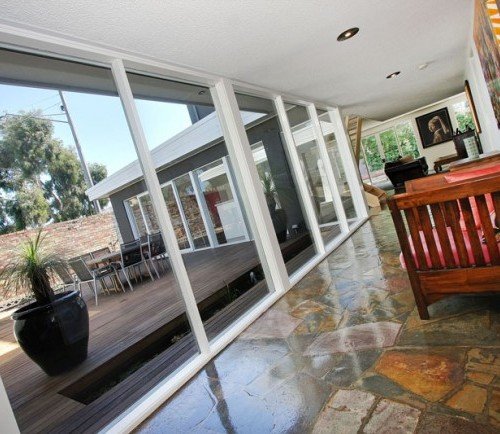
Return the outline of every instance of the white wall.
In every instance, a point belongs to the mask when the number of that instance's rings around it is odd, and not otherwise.
[[[425,157],[430,170],[433,170],[434,161],[439,157],[456,153],[455,147],[453,141],[450,141],[424,149],[421,140],[415,118],[425,114],[443,108],[447,106],[453,131],[457,129],[457,124],[455,114],[453,109],[453,105],[466,100],[465,93],[461,93],[451,97],[401,115],[381,123],[374,124],[373,122],[367,123],[365,127],[362,131],[362,136],[365,137],[375,133],[379,133],[406,121],[410,121],[413,127],[420,155]]]
[[[0,432],[3,434],[18,434],[19,430],[6,392],[1,377],[0,380]]]
[[[496,150],[500,150],[500,130],[498,127],[493,108],[482,70],[477,51],[474,42],[471,37],[471,46],[470,55],[467,60],[465,77],[469,82],[480,124],[482,132],[480,136],[484,151],[488,152]]]

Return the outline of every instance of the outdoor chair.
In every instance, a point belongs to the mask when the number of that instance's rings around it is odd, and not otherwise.
[[[159,279],[160,277],[159,270],[162,266],[161,265],[161,261],[167,259],[166,253],[166,249],[160,231],[152,234],[148,234],[147,248],[144,252],[144,256],[146,260],[150,262],[151,265],[154,269]]]
[[[104,290],[109,293],[109,291],[105,283],[105,278],[115,276],[124,293],[126,291],[114,266],[110,265],[93,269],[90,269],[82,257],[69,259],[68,263],[74,271],[78,279],[77,282],[78,288],[81,292],[81,283],[88,283],[94,293],[96,306],[98,305],[97,284],[98,280]]]
[[[119,263],[113,263],[113,266],[118,270],[122,270],[124,275],[131,290],[133,290],[129,275],[129,270],[137,267],[142,280],[142,275],[140,265],[144,263],[151,280],[154,280],[151,270],[142,252],[141,242],[138,238],[137,240],[127,243],[120,244],[120,255],[121,259]]]
[[[61,289],[63,290],[68,286],[73,286],[73,289],[76,290],[76,282],[72,275],[69,272],[67,268],[64,264],[54,264],[53,268],[57,275],[60,279],[62,283],[60,285],[59,284],[57,289]]]

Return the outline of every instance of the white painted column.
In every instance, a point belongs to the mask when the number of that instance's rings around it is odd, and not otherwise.
[[[230,81],[226,79],[220,79],[211,90],[212,95],[222,128],[226,145],[249,221],[266,277],[268,285],[279,293],[284,293],[290,286],[287,272],[267,205],[253,157],[250,145],[241,116],[233,87]]]
[[[307,223],[312,235],[316,250],[320,254],[325,253],[325,247],[314,208],[314,204],[308,188],[307,182],[300,163],[300,159],[298,154],[296,145],[289,122],[284,102],[281,96],[277,96],[274,100],[275,105],[284,138],[286,151],[292,170],[295,182],[302,200],[303,210]]]
[[[0,432],[3,434],[19,434],[19,429],[11,406],[4,386],[0,376]]]
[[[345,172],[353,200],[357,216],[362,219],[368,217],[368,209],[364,193],[363,183],[358,168],[355,163],[355,158],[347,131],[346,130],[338,108],[329,108],[328,111],[330,118],[333,124],[339,150],[343,163]],[[361,145],[361,149],[364,156],[364,150]],[[372,178],[367,167],[370,179]],[[366,155],[365,157],[365,164],[367,164]]]
[[[189,279],[178,245],[167,207],[164,200],[159,182],[139,116],[123,63],[120,59],[112,60],[112,71],[115,82],[135,147],[148,191],[155,211],[157,215],[159,225],[169,256],[170,262],[186,308],[186,312],[191,328],[202,354],[209,354],[209,344]]]
[[[323,166],[326,173],[327,178],[329,182],[329,186],[333,196],[333,201],[341,230],[344,233],[349,231],[348,223],[342,203],[339,189],[329,157],[326,145],[317,112],[314,104],[308,104],[307,109],[312,125],[312,126],[317,143],[320,156],[323,162]]]

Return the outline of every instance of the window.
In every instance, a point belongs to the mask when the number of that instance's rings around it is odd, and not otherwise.
[[[270,293],[255,243],[251,238],[246,216],[222,132],[209,89],[201,86],[181,83],[133,73],[127,75],[143,126],[156,164],[157,176],[163,190],[179,247],[184,250],[182,257],[209,340],[215,338],[254,305]],[[162,115],[158,117],[156,112],[147,108],[152,103]],[[245,116],[253,120],[258,116],[249,110]],[[190,122],[185,121],[187,112]]]
[[[385,157],[386,162],[391,162],[396,160],[401,157],[401,155],[395,131],[392,129],[384,131],[379,134]]]
[[[414,158],[418,158],[420,156],[418,148],[417,142],[414,131],[410,122],[406,122],[396,126],[395,129],[396,135],[400,145],[401,151],[402,156],[410,156]]]
[[[241,94],[236,94],[238,102],[241,111],[252,107],[260,112],[260,117],[246,128],[247,135],[251,146],[253,157],[259,176],[273,226],[288,273],[292,274],[316,254],[308,224],[304,216],[302,200],[297,190],[294,176],[290,167],[288,157],[274,103],[267,99]]]
[[[465,100],[460,102],[453,105],[453,109],[459,130],[463,133],[469,129],[475,130],[475,126],[471,111],[469,106]]]
[[[325,170],[323,161],[320,156],[313,128],[309,116],[305,107],[297,105],[287,105],[287,114],[294,138],[303,173],[306,179],[310,193],[314,203],[316,216],[321,229],[321,234],[326,243],[340,234],[340,229],[338,219],[333,200],[333,196],[329,184]]]
[[[330,119],[329,113],[321,110],[317,110],[320,123],[331,164],[333,169],[341,199],[348,222],[352,224],[355,223],[356,217],[356,212],[352,196],[350,190],[341,156],[338,147],[334,131],[333,124]]]

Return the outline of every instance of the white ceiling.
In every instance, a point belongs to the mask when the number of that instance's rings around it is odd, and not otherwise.
[[[472,17],[473,0],[175,0],[81,0],[1,0],[1,22],[32,27],[136,53],[155,57],[164,61],[188,66],[265,87],[341,106],[346,112],[380,120],[411,110],[462,91]],[[360,27],[359,35],[348,41],[339,44],[335,39],[341,31],[354,26]],[[397,79],[387,80],[386,75],[397,70],[403,71]],[[425,62],[430,63],[427,69],[419,71],[417,66]]]

